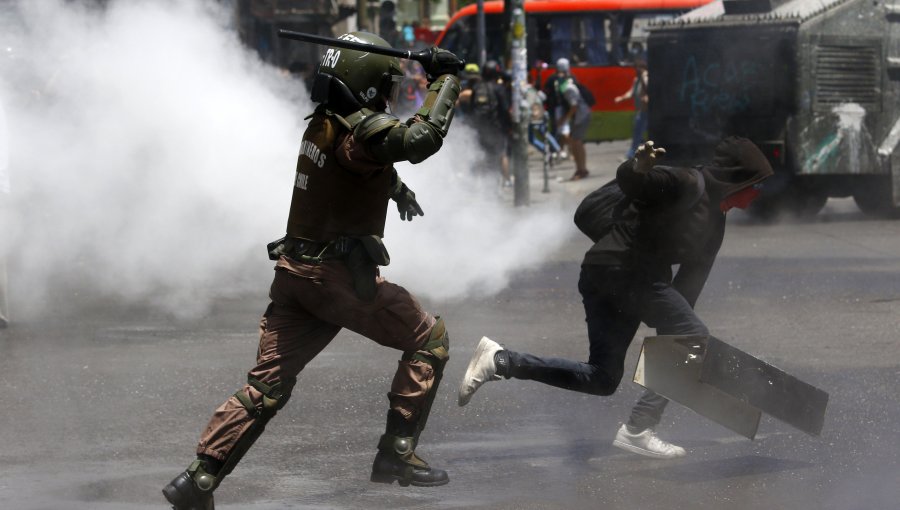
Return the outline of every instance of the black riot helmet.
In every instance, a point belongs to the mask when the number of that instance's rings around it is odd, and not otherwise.
[[[312,89],[311,99],[315,102],[324,104],[337,113],[348,114],[366,108],[377,111],[385,110],[388,102],[395,102],[400,89],[400,84],[404,76],[398,58],[355,50],[330,47],[326,51],[318,67]],[[385,47],[391,47],[386,41],[377,35],[365,32],[353,32],[339,36],[339,39]]]
[[[487,80],[495,80],[501,76],[502,70],[500,64],[495,60],[487,60],[484,65],[482,69],[482,76]]]

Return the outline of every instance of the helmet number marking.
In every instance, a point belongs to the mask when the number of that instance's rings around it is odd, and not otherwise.
[[[340,36],[338,39],[367,44],[371,44],[371,43],[360,38],[351,33],[347,33]]]
[[[329,48],[324,55],[321,65],[325,67],[335,68],[339,60],[341,54],[341,50],[336,50],[332,48]]]

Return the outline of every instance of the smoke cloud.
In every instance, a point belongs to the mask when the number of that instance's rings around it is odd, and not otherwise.
[[[128,303],[150,303],[166,311],[188,316],[203,313],[215,298],[267,287],[272,274],[264,244],[284,234],[299,140],[312,106],[302,85],[240,45],[227,9],[211,1],[115,1],[103,12],[56,0],[19,2],[23,32],[6,31],[11,52],[0,76],[0,98],[8,115],[13,229],[2,234],[10,241],[11,279],[15,284],[11,302],[20,314],[41,309],[45,302],[64,291],[79,296],[106,296]],[[516,210],[497,196],[495,178],[479,178],[474,170],[481,158],[473,132],[457,122],[439,154],[420,165],[398,164],[400,174],[415,192],[427,215],[403,225],[392,206],[385,239],[393,260],[384,275],[423,297],[451,300],[501,290],[514,272],[533,265],[554,250],[569,233],[569,213],[552,204]]]

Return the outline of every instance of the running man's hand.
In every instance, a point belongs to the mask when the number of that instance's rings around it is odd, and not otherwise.
[[[653,141],[648,141],[639,146],[636,151],[634,157],[635,160],[634,167],[635,172],[642,173],[649,171],[666,152],[664,148],[655,146]]]

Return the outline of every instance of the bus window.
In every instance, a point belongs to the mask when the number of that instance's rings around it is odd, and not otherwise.
[[[448,28],[441,42],[441,47],[452,52],[462,59],[468,62],[478,62],[476,25],[477,21],[477,16],[467,16],[459,19]],[[498,14],[485,14],[486,35],[485,43],[487,59],[496,59],[502,63],[502,58],[497,58],[503,55],[503,36],[500,25],[502,17]]]
[[[648,25],[654,21],[674,18],[675,13],[643,13],[620,11],[615,12],[572,12],[556,14],[536,13],[527,15],[527,42],[529,62],[541,61],[553,65],[560,58],[568,58],[573,66],[601,66],[632,65],[636,44],[646,42]],[[478,62],[476,30],[477,17],[473,15],[460,18],[448,27],[440,45],[468,62]],[[495,59],[503,65],[504,35],[501,30],[501,14],[485,14],[486,36],[486,59]]]
[[[618,13],[612,15],[610,21],[609,28],[611,32],[610,50],[613,60],[617,63],[622,63],[628,61],[628,42],[631,36],[633,26],[634,14],[626,12]]]
[[[597,98],[592,108],[592,120],[584,140],[593,141],[624,139],[631,137],[633,113],[633,102],[614,103],[613,99],[632,86],[635,75],[634,66],[636,56],[644,56],[649,27],[656,20],[671,19],[692,8],[707,4],[713,0],[655,0],[604,2],[593,0],[525,0],[527,49],[529,77],[538,88],[553,73],[556,61],[563,57],[570,60],[573,75]],[[471,62],[478,61],[476,46],[476,6],[468,5],[458,12],[441,35],[440,46]],[[486,55],[501,63],[507,34],[501,33],[502,1],[485,1]]]
[[[538,15],[530,16],[533,20],[528,27],[535,32],[535,37],[529,37],[531,43],[529,51],[533,53],[532,61],[539,60],[553,64],[560,58],[567,58],[575,65],[610,65],[610,60],[607,48],[608,34],[605,14],[580,12],[555,15]]]
[[[649,27],[652,23],[674,19],[675,13],[634,13],[624,12],[611,15],[610,30],[612,34],[610,50],[614,61],[623,64],[633,64],[635,57],[643,55],[649,31]]]

